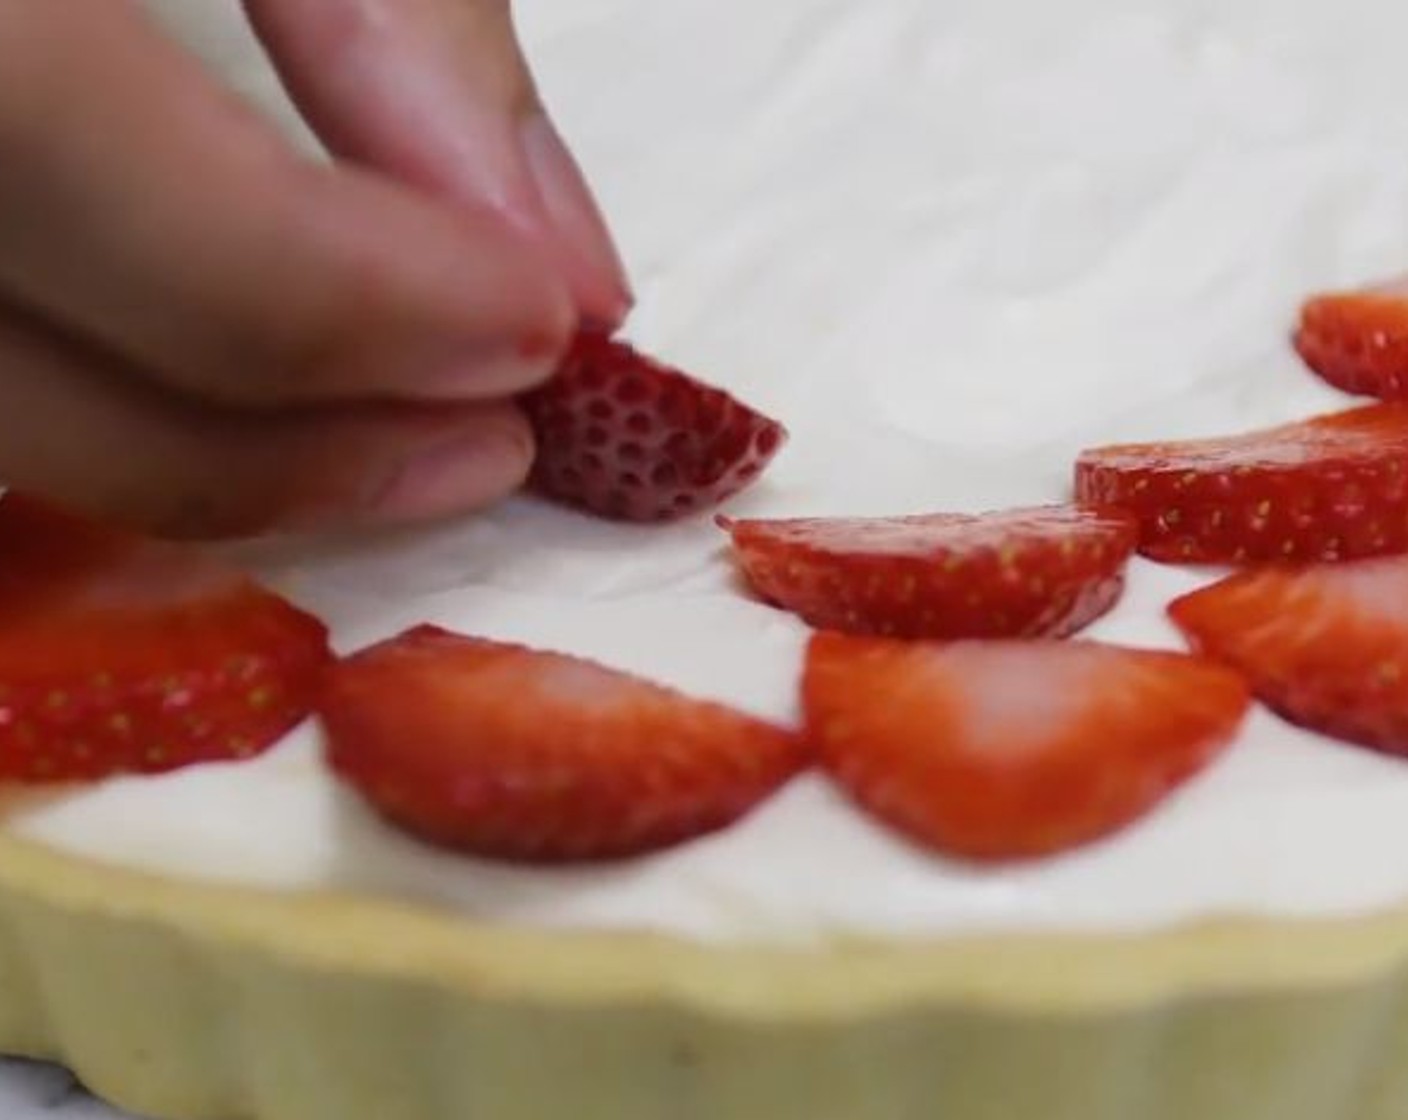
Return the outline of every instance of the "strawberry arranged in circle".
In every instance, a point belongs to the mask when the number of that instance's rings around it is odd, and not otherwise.
[[[712,509],[756,480],[785,442],[786,432],[782,425],[729,396],[599,333],[582,332],[555,378],[526,396],[523,402],[540,445],[532,482],[543,495],[606,518],[644,522],[669,520]]]
[[[1230,438],[1107,447],[1083,452],[1076,465],[1076,495],[1080,502],[1098,507],[1119,506],[1137,515],[1140,525],[1140,551],[1153,559],[1177,563],[1229,563],[1333,561],[1408,552],[1408,404],[1385,402]]]
[[[1311,370],[1328,383],[1348,392],[1388,400],[1408,400],[1408,279],[1360,290],[1320,295],[1304,303],[1294,341],[1295,348]]]
[[[656,850],[721,828],[743,816],[805,767],[809,756],[799,735],[717,704],[706,702],[579,658],[469,637],[424,625],[350,657],[330,674],[320,708],[331,766],[388,820],[431,842],[490,858],[547,863],[615,858]]]
[[[0,499],[0,781],[43,782],[90,780],[124,772],[160,772],[199,762],[250,757],[270,747],[309,713],[320,675],[331,659],[324,625],[267,590],[183,546],[149,541],[95,525],[13,492]]]
[[[1249,680],[1257,697],[1289,721],[1338,738],[1398,755],[1408,755],[1408,558],[1388,558],[1300,568],[1270,568],[1242,573],[1175,601],[1169,609],[1171,617],[1198,651],[1232,666]]]
[[[1123,571],[1138,537],[1134,518],[1120,512],[1045,507],[979,515],[943,514],[888,518],[764,520],[719,520],[731,535],[738,563],[752,587],[766,601],[796,613],[813,626],[850,633],[936,639],[1071,635],[1104,614],[1119,600],[1124,584]]]
[[[806,729],[825,767],[856,802],[914,841],[947,854],[981,862],[1048,855],[1096,840],[1133,822],[1230,745],[1249,704],[1247,685],[1233,672],[1216,664],[1176,653],[1134,650],[1083,642],[988,641],[927,644],[825,633],[813,637],[804,678]]]

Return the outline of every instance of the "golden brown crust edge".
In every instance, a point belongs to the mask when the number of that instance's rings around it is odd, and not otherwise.
[[[704,947],[660,937],[492,931],[456,916],[357,898],[300,896],[168,881],[72,858],[0,835],[0,1050],[65,1060],[102,1095],[138,1111],[174,1120],[547,1120],[655,1120],[682,1115],[719,1120],[1004,1120],[1021,1114],[1073,1120],[1261,1120],[1401,1120],[1408,1110],[1408,955],[1408,908],[1365,920],[1315,923],[1224,921],[1146,936],[955,939],[911,944],[852,941],[793,948]]]

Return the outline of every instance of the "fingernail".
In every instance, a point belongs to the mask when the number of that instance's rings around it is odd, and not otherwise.
[[[485,429],[413,455],[374,500],[376,512],[391,521],[415,521],[441,517],[478,508],[505,496],[522,486],[531,467],[533,448],[525,425],[521,430],[506,424]]]
[[[546,211],[561,245],[585,275],[593,298],[586,314],[607,321],[614,327],[622,322],[635,302],[622,260],[605,221],[580,168],[548,116],[539,113],[528,117],[521,127],[520,137],[527,162]]]

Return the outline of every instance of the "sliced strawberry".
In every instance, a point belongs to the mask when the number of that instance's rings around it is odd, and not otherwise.
[[[156,772],[204,761],[249,757],[268,748],[309,713],[318,677],[331,658],[323,625],[252,582],[181,546],[151,542],[103,529],[11,492],[0,501],[0,781],[66,781],[94,779],[125,771]]]
[[[604,517],[645,522],[668,520],[710,509],[755,481],[786,440],[785,428],[726,394],[642,355],[625,344],[595,333],[582,333],[554,380],[527,396],[523,403],[537,435],[539,449],[533,482],[547,496]]]
[[[1301,568],[1269,568],[1240,574],[1175,601],[1168,610],[1195,648],[1245,674],[1258,698],[1291,722],[1346,740],[1395,754],[1408,755],[1408,558],[1389,558]]]
[[[1390,400],[1408,400],[1408,279],[1357,291],[1321,295],[1308,301],[1302,309],[1299,325],[1293,343],[1306,364],[1325,381],[1345,391]]]
[[[723,827],[741,817],[798,772],[808,760],[799,736],[714,703],[694,700],[655,684],[573,657],[467,637],[425,625],[353,656],[331,673],[321,707],[331,766],[388,819],[423,839],[481,855],[529,862],[559,862],[619,857],[661,848]]]
[[[1121,506],[1140,519],[1140,552],[1159,561],[1199,563],[1341,560],[1408,551],[1408,404],[1377,404],[1231,438],[1101,448],[1082,453],[1076,467],[1076,495],[1082,503],[1101,507]]]
[[[883,820],[920,843],[963,858],[993,860],[1037,856],[1085,844],[1137,819],[1231,743],[1248,704],[1247,686],[1233,673],[1214,664],[1174,653],[1131,650],[1082,642],[962,642],[938,646],[822,633],[812,639],[803,686],[808,733],[828,770],[853,798]]]
[[[1045,507],[982,515],[940,514],[893,518],[718,521],[731,534],[740,567],[757,593],[773,604],[795,612],[813,626],[853,633],[936,639],[1071,635],[1108,611],[1122,595],[1123,571],[1138,535],[1134,518],[1120,512],[1095,512],[1066,507]]]

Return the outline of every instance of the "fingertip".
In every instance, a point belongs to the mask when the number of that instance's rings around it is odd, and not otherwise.
[[[553,376],[575,333],[580,314],[571,285],[541,245],[484,209],[461,211],[370,174],[346,167],[327,171],[289,222],[292,233],[316,242],[314,255],[322,261],[322,282],[316,295],[301,302],[285,301],[280,312],[294,373],[273,386],[253,383],[255,390],[322,399],[367,397],[464,403],[512,398]],[[279,370],[277,359],[261,368]]]
[[[542,384],[556,373],[575,336],[582,315],[571,278],[541,243],[503,222],[497,214],[486,210],[453,211],[446,207],[440,214],[455,221],[457,238],[443,243],[442,251],[457,259],[438,275],[454,287],[448,295],[460,305],[455,319],[462,323],[464,344],[458,354],[450,354],[439,374],[427,369],[424,383],[448,389],[448,396],[478,399],[512,396]]]
[[[378,493],[368,512],[379,522],[398,523],[432,520],[480,509],[519,490],[528,479],[535,453],[534,436],[525,418],[515,409],[505,408],[480,417],[466,427],[412,452]]]
[[[350,528],[446,517],[483,508],[521,487],[532,469],[535,447],[529,422],[514,403],[392,403],[252,410],[224,409],[194,402],[144,384],[127,367],[0,306],[0,366],[8,409],[0,411],[0,471],[7,485],[50,496],[74,508],[161,536],[212,539]],[[123,447],[121,455],[94,456],[94,447]]]
[[[629,289],[599,290],[584,289],[578,292],[579,323],[582,328],[609,335],[615,334],[625,323],[635,305],[634,293]]]
[[[285,418],[271,426],[237,423],[219,426],[203,486],[186,482],[178,519],[164,518],[163,534],[212,538],[252,537],[291,532],[303,534],[413,525],[481,511],[522,488],[531,471],[536,450],[531,427],[518,409],[511,404],[490,405],[390,406],[350,416],[310,414]],[[240,485],[211,492],[209,467],[239,465]]]
[[[556,373],[571,342],[571,317],[556,316],[529,328],[506,332],[503,338],[450,349],[442,360],[429,361],[410,371],[402,387],[402,395],[424,399],[469,401],[515,396],[543,384]]]
[[[227,539],[290,532],[302,534],[412,525],[478,512],[522,488],[531,471],[535,454],[534,433],[518,408],[506,403],[489,405],[387,406],[352,415],[301,414],[268,424],[233,422],[217,427],[212,464],[239,465],[240,485],[224,489],[203,509],[187,500],[182,503],[183,517],[195,508],[202,516],[175,526],[167,519],[165,534]],[[208,480],[197,492],[208,494]]]
[[[254,24],[293,98],[329,147],[346,162],[373,169],[466,213],[488,212],[539,247],[570,292],[574,315],[617,328],[632,308],[631,287],[608,225],[578,162],[540,102],[506,0],[365,0],[352,6],[340,0],[244,0]]]
[[[519,126],[519,142],[542,204],[544,240],[571,285],[581,318],[602,324],[613,331],[621,325],[634,305],[634,296],[622,257],[601,209],[578,162],[545,111],[531,113]]]
[[[582,316],[572,287],[540,254],[525,247],[525,255],[531,254],[536,275],[531,278],[524,292],[527,323],[518,335],[517,352],[525,367],[526,380],[516,388],[520,391],[536,387],[549,379],[557,372],[576,335]]]

